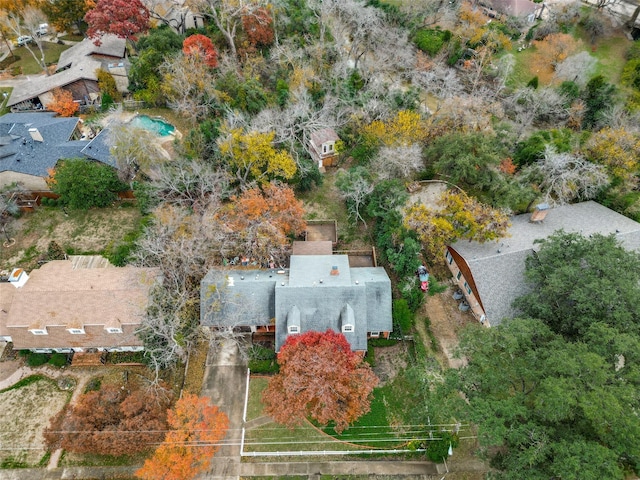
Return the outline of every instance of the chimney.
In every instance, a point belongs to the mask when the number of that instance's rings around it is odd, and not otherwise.
[[[29,128],[29,130],[28,130],[31,136],[31,137],[34,141],[43,142],[44,142],[44,140],[41,134],[37,128]]]
[[[330,273],[331,276],[338,276],[340,274],[338,268],[339,267],[335,265],[333,266],[332,267]]]
[[[531,223],[538,223],[542,222],[545,218],[550,208],[549,204],[545,203],[541,203],[536,205],[535,209],[532,213],[530,220]]]
[[[21,288],[25,284],[29,278],[26,272],[22,269],[16,267],[11,273],[8,280],[13,286],[17,288]]]

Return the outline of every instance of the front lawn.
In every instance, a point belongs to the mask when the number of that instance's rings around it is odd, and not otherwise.
[[[20,60],[11,64],[10,68],[20,67],[22,75],[34,75],[43,73],[41,68],[26,47],[16,47],[14,50],[15,54],[21,57]],[[62,52],[70,47],[70,45],[65,45],[49,42],[43,42],[43,49],[45,56],[45,61],[47,65],[57,63]],[[39,57],[40,52],[36,45],[29,46]]]

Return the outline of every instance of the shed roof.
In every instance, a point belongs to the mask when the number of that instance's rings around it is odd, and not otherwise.
[[[487,316],[492,325],[498,325],[503,319],[513,317],[518,313],[511,305],[516,298],[528,292],[530,288],[525,279],[525,258],[538,248],[534,241],[547,238],[556,231],[562,230],[588,236],[596,233],[606,235],[615,234],[626,248],[640,251],[640,224],[593,201],[557,207],[550,210],[543,222],[535,223],[529,222],[530,214],[517,215],[511,219],[512,225],[508,233],[508,237],[495,241],[483,243],[463,241],[457,242],[450,246],[464,257],[470,268]]]

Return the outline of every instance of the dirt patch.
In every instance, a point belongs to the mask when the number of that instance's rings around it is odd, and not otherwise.
[[[9,449],[0,451],[0,460],[5,461],[11,458],[15,461],[23,462],[31,466],[37,465],[45,454],[46,450],[44,443],[43,433],[51,417],[59,412],[69,400],[69,392],[60,390],[55,381],[43,379],[21,388],[0,393],[0,410],[4,413],[0,417],[0,429],[3,446],[11,445]]]
[[[0,270],[6,270],[19,266],[28,270],[35,268],[39,257],[46,251],[50,242],[55,240],[64,250],[79,253],[89,253],[102,252],[106,248],[121,241],[125,235],[135,229],[140,217],[139,211],[132,207],[118,207],[80,211],[70,211],[66,214],[62,209],[49,207],[39,207],[33,212],[26,213],[11,224],[12,235],[16,240],[15,244],[7,248],[0,246]]]
[[[449,187],[446,183],[438,181],[426,181],[420,183],[420,188],[414,192],[410,194],[409,200],[406,204],[422,203],[427,207],[433,209],[438,209],[438,203],[443,193],[449,189]]]
[[[388,347],[374,347],[375,357],[375,364],[373,370],[380,380],[379,386],[382,386],[394,379],[399,372],[407,367],[407,354],[405,345],[402,342]]]
[[[439,349],[439,359],[444,367],[458,368],[464,365],[464,359],[454,358],[455,351],[458,345],[458,332],[467,325],[478,323],[469,312],[461,312],[458,308],[458,302],[454,300],[452,296],[454,291],[453,287],[449,287],[443,293],[427,297],[421,311],[430,321],[430,328],[438,343]]]

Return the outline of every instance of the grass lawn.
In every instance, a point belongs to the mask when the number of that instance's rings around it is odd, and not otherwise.
[[[60,390],[55,381],[45,378],[35,376],[33,382],[29,376],[21,382],[22,387],[9,389],[0,393],[0,433],[0,440],[4,448],[0,450],[0,468],[8,468],[32,466],[37,466],[47,454],[43,436],[44,429],[48,426],[50,418],[61,410],[69,399],[71,392]]]
[[[15,50],[16,55],[20,55],[21,59],[10,66],[13,67],[20,66],[23,75],[33,75],[43,73],[41,68],[33,57],[29,52],[26,47],[17,47]],[[47,42],[43,42],[43,48],[45,56],[45,61],[48,65],[57,62],[62,52],[70,47],[70,45],[62,45],[55,43]],[[38,57],[41,51],[34,45],[30,47]]]
[[[266,389],[269,379],[268,377],[264,377],[252,376],[250,379],[249,392],[249,396],[247,408],[247,421],[249,421],[258,418],[263,415],[263,406],[261,400],[261,395],[263,390]]]

